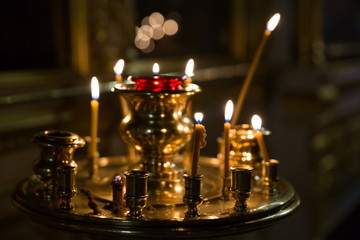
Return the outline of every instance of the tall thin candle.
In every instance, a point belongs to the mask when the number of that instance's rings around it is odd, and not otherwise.
[[[267,162],[269,161],[269,156],[266,147],[261,130],[262,121],[260,117],[258,115],[254,115],[251,120],[252,125],[255,131],[255,136],[258,142],[261,153],[262,156],[264,161]]]
[[[231,122],[234,126],[235,125],[241,112],[243,104],[245,98],[252,79],[256,70],[259,61],[267,41],[272,32],[276,27],[280,19],[280,15],[281,14],[277,13],[267,22],[267,26],[264,32],[263,37],[258,48],[256,52],[253,60],[249,68],[249,71],[245,79],[236,103],[235,108],[234,115]]]
[[[99,83],[97,78],[93,77],[91,80],[91,93],[92,97],[91,104],[91,116],[90,143],[90,152],[89,154],[91,158],[96,158],[97,156],[97,142],[98,122],[98,115],[99,103],[98,101],[100,93],[99,88]]]
[[[226,178],[230,176],[230,167],[229,163],[230,147],[230,133],[231,125],[230,121],[233,113],[233,107],[234,109],[233,102],[230,100],[228,100],[227,104],[226,102],[225,113],[224,133],[223,139],[224,137],[224,178]]]
[[[206,143],[204,139],[206,135],[205,133],[206,131],[204,125],[201,124],[203,118],[203,114],[198,112],[196,113],[195,114],[195,119],[196,121],[194,133],[194,140],[193,155],[192,168],[191,175],[196,177],[198,168],[200,153],[200,149],[204,147],[205,147]]]

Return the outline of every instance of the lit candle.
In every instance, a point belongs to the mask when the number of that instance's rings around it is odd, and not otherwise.
[[[195,76],[194,75],[193,71],[194,69],[194,61],[193,59],[189,59],[186,65],[185,72],[185,79],[184,84],[187,85],[191,83],[192,81],[191,77]]]
[[[186,88],[188,86],[192,83],[192,81],[191,77],[194,76],[193,69],[194,71],[194,61],[193,59],[189,59],[186,65],[185,72],[185,76],[182,78],[186,80],[183,81],[183,86]],[[190,141],[186,144],[185,149],[184,166],[184,170],[187,171],[190,169],[191,161],[191,153],[192,141]],[[189,101],[187,105],[186,113],[188,117],[192,115],[192,101]]]
[[[123,79],[122,77],[122,73],[124,68],[124,65],[125,63],[123,59],[120,59],[116,64],[113,69],[114,69],[115,75],[115,76],[117,83],[122,83]]]
[[[231,125],[230,121],[233,113],[233,107],[234,109],[233,102],[230,100],[228,100],[227,104],[226,102],[225,113],[224,133],[224,177],[226,178],[230,176],[229,156],[230,152],[230,134]]]
[[[160,71],[160,68],[158,63],[154,63],[152,70],[154,75],[158,75]]]
[[[122,73],[124,68],[124,65],[125,63],[123,59],[120,59],[116,64],[113,69],[114,69],[115,74],[115,78],[118,84],[119,83],[123,83]],[[124,117],[127,115],[128,111],[128,107],[125,100],[122,96],[119,96],[120,105],[121,105],[122,116]]]
[[[200,151],[201,148],[205,147],[206,143],[205,139],[206,135],[206,131],[204,125],[201,124],[203,118],[203,114],[198,112],[194,115],[196,121],[194,133],[194,141],[193,154],[192,169],[191,173],[192,177],[197,175],[198,163],[199,163]]]
[[[241,111],[243,104],[245,98],[252,79],[263,51],[264,48],[268,39],[271,34],[271,33],[276,27],[280,19],[280,15],[281,14],[277,13],[267,22],[267,26],[264,32],[263,37],[258,48],[256,52],[253,60],[249,68],[249,71],[245,79],[236,103],[234,114],[234,115],[231,122],[234,126],[235,125],[237,121]]]
[[[98,115],[99,103],[98,101],[100,93],[99,92],[99,83],[97,78],[94,76],[91,80],[91,93],[92,97],[91,104],[91,120],[90,149],[90,154],[89,154],[91,158],[96,158],[97,156],[97,140],[98,120]]]
[[[255,131],[255,136],[258,142],[261,153],[262,156],[264,161],[267,162],[269,161],[269,157],[268,154],[261,130],[262,121],[260,117],[258,115],[254,115],[251,120],[252,125]]]

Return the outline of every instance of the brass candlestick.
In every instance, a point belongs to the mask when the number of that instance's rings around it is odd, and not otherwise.
[[[74,165],[73,154],[76,148],[83,147],[85,143],[83,139],[78,136],[78,135],[71,132],[66,131],[46,130],[33,135],[33,142],[37,144],[41,149],[40,153],[40,157],[35,161],[34,170],[35,174],[37,174],[42,182],[42,189],[39,189],[38,194],[39,197],[46,200],[50,200],[55,198],[54,190],[55,186],[56,176],[56,172],[59,167],[61,168],[64,164],[68,164],[72,165],[76,167],[76,164]]]
[[[203,198],[201,194],[201,179],[203,176],[199,174],[197,176],[193,176],[185,174],[184,173],[183,177],[185,181],[185,188],[184,203],[187,205],[188,209],[185,215],[187,217],[193,217],[200,216],[198,206],[203,202]]]
[[[247,212],[248,210],[248,206],[246,202],[249,197],[250,197],[251,191],[251,176],[253,169],[249,167],[237,167],[231,169],[232,177],[232,186],[231,188],[234,198],[236,201],[234,208],[235,212]]]
[[[72,163],[60,166],[57,170],[56,193],[56,195],[60,198],[61,202],[59,206],[60,209],[68,211],[74,208],[74,205],[71,199],[74,197],[77,192],[77,189],[75,185],[76,166],[76,162],[72,162]]]
[[[278,171],[279,161],[274,159],[270,159],[267,163],[267,161],[263,161],[263,183],[267,190],[269,195],[271,196],[276,194],[276,187],[278,180],[279,182],[278,175]]]
[[[134,218],[138,218],[143,216],[142,209],[146,206],[148,194],[147,196],[147,185],[149,173],[145,171],[139,171],[133,170],[135,171],[125,172],[126,180],[126,192],[125,197],[126,205],[129,209],[128,217]]]

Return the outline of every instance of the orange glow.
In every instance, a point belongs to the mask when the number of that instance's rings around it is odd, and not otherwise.
[[[154,63],[152,70],[154,74],[158,74],[160,72],[160,68],[158,63]]]
[[[251,120],[252,125],[255,130],[260,130],[262,125],[262,118],[261,120],[260,116],[256,115],[254,115]]]
[[[97,78],[96,77],[92,77],[91,82],[91,91],[92,99],[97,100],[99,99],[100,92],[99,91],[99,83]]]
[[[124,67],[124,61],[125,60],[122,59],[118,60],[118,61],[114,67],[115,68],[113,68],[116,75],[121,75],[123,71]]]
[[[185,74],[187,77],[191,77],[194,76],[193,69],[194,71],[194,61],[193,59],[189,59],[186,66],[185,70]]]
[[[230,100],[228,100],[226,104],[225,111],[225,121],[228,122],[230,121],[233,113],[234,106],[232,101]]]
[[[276,27],[278,24],[280,19],[280,15],[281,14],[277,13],[267,22],[267,30],[269,31],[273,31]]]

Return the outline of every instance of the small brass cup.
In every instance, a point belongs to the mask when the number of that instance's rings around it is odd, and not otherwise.
[[[142,171],[134,170],[125,173],[126,179],[126,190],[125,199],[126,205],[129,209],[128,217],[134,218],[138,218],[143,217],[142,209],[146,206],[148,194],[147,196],[147,186],[149,174],[147,171]]]
[[[187,174],[184,174],[183,177],[185,181],[185,194],[183,198],[185,204],[187,205],[188,209],[185,215],[187,217],[195,217],[200,215],[199,211],[198,206],[202,204],[203,200],[203,198],[201,194],[201,179],[203,176],[199,174],[196,176],[191,176]]]
[[[248,211],[248,206],[246,202],[249,197],[250,197],[251,191],[251,180],[253,168],[247,167],[235,167],[231,169],[232,177],[232,184],[231,189],[234,199],[236,200],[234,208],[235,211],[240,212]]]

